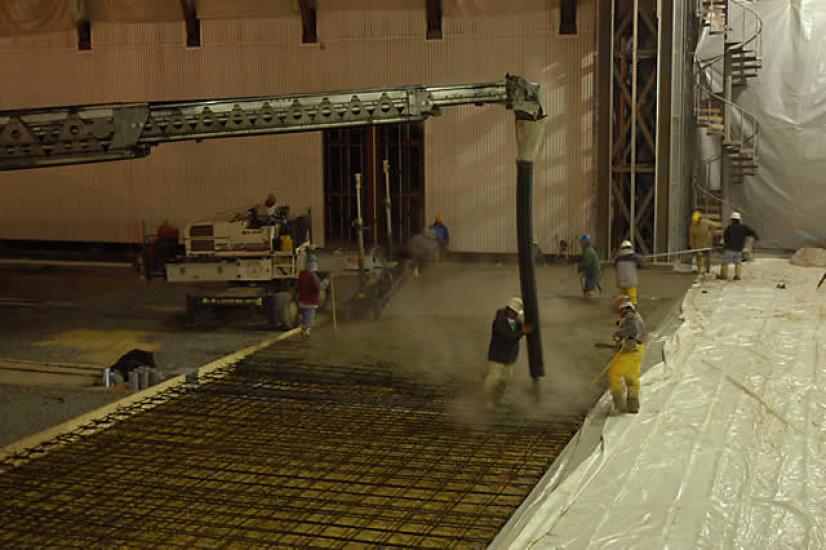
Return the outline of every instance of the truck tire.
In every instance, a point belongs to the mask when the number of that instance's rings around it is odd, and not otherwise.
[[[294,299],[293,294],[289,292],[279,292],[274,295],[274,301],[273,305],[274,311],[274,317],[277,325],[286,330],[294,328],[298,325],[298,306]]]

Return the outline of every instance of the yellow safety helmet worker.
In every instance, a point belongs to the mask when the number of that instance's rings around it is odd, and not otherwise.
[[[698,223],[702,217],[702,213],[698,210],[697,210],[692,213],[692,223]]]
[[[443,224],[444,222],[444,218],[441,214],[435,216],[435,220],[434,220],[436,224]]]

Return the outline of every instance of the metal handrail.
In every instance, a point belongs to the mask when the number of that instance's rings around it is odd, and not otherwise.
[[[738,206],[720,197],[716,196],[708,190],[699,185],[696,180],[692,180],[692,185],[696,190],[717,202],[724,206],[728,206],[731,210],[739,212],[745,214],[749,214],[748,210]]]
[[[755,51],[758,57],[762,50],[762,37],[763,23],[758,13],[744,3],[744,0],[731,0],[732,4],[739,6],[743,10],[742,27],[743,40],[740,44],[744,50],[751,43],[755,44]],[[746,32],[747,22],[750,14],[754,21],[754,33],[750,37],[746,38]]]
[[[741,148],[745,148],[748,143],[751,147],[755,161],[759,155],[759,122],[754,114],[738,104],[713,91],[710,85],[705,85],[705,68],[711,67],[707,63],[704,69],[701,62],[706,60],[701,59],[695,55],[695,86],[707,96],[705,102],[698,93],[695,97],[695,114],[703,103],[711,107],[713,99],[724,105],[730,107],[735,115],[735,119],[739,116],[739,125],[731,126],[738,129]],[[751,129],[751,133],[745,133],[746,121]],[[737,140],[732,140],[737,144]],[[734,121],[725,121],[729,123]]]

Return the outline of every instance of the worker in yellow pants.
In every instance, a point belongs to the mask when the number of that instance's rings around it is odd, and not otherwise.
[[[616,353],[608,368],[608,379],[615,410],[622,412],[637,413],[639,408],[640,371],[644,352],[644,344],[638,344],[636,351],[620,351]]]
[[[642,257],[635,253],[631,242],[625,239],[621,244],[614,262],[616,279],[617,286],[621,295],[628,297],[633,305],[637,306],[637,292],[639,281],[637,270],[643,267]]]
[[[626,298],[619,306],[621,318],[617,323],[617,328],[612,336],[617,344],[618,349],[608,368],[608,377],[610,389],[615,409],[619,412],[637,413],[639,409],[639,401],[640,371],[644,353],[645,324],[630,298]]]
[[[627,296],[630,301],[636,306],[638,304],[637,299],[637,287],[629,287],[619,286],[619,292],[621,296]]]

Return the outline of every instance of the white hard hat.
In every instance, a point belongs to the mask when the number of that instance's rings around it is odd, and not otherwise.
[[[518,297],[512,297],[507,301],[506,307],[521,316],[524,312],[524,308],[522,300]]]
[[[629,240],[625,240],[621,242],[620,247],[622,249],[626,248],[630,249],[634,249],[632,244]]]
[[[730,219],[735,220],[741,220],[741,214],[738,212],[735,211],[731,213]]]
[[[635,311],[636,309],[633,303],[629,300],[626,300],[621,303],[619,307],[620,311],[627,309],[630,309]]]

